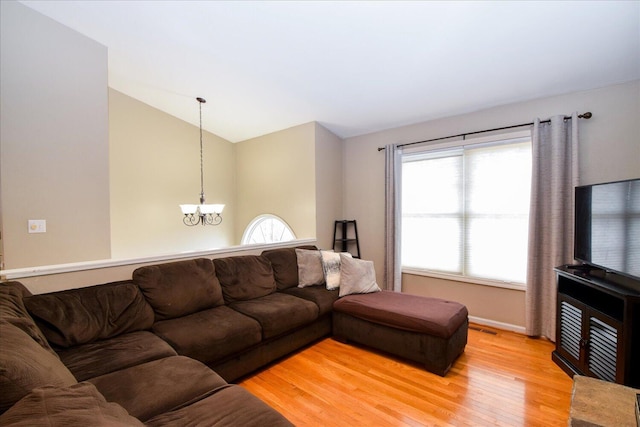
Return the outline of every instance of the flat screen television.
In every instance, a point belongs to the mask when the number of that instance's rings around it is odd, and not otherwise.
[[[576,260],[589,266],[597,267],[609,272],[626,276],[640,281],[640,178],[623,181],[575,187],[575,217],[574,240],[574,256]]]

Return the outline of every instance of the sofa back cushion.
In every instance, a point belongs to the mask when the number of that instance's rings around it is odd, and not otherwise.
[[[0,321],[0,413],[5,411],[15,403],[28,394],[33,388],[50,385],[63,387],[78,383],[74,377],[59,359],[37,343],[26,333],[21,329],[4,321]]]
[[[305,246],[300,246],[296,248],[281,248],[262,251],[262,256],[266,257],[271,262],[278,290],[281,290],[298,286],[299,282],[297,258],[295,249],[317,250],[317,247],[310,245]]]
[[[213,262],[209,259],[200,258],[142,267],[136,269],[133,273],[133,281],[137,283],[145,297],[155,312],[155,320],[164,320],[183,316],[224,304],[221,287],[216,274]]]
[[[50,346],[46,338],[33,319],[29,314],[24,304],[23,298],[30,296],[32,295],[20,282],[11,281],[4,283],[0,283],[0,321],[4,321],[18,327],[26,333],[35,341],[45,349],[55,355],[56,354]]]
[[[88,287],[32,296],[24,299],[25,305],[50,343],[62,348],[70,347],[112,337],[121,334],[150,328],[154,319],[153,311],[136,285],[129,281],[122,281]]]
[[[225,301],[228,303],[253,299],[268,295],[276,291],[277,289],[272,267],[270,262],[266,257],[250,255],[248,256],[238,256],[215,259],[213,261],[215,265],[217,275],[220,281]]]

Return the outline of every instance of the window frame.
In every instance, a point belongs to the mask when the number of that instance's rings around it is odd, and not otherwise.
[[[414,147],[404,148],[402,154],[402,163],[405,163],[405,158],[412,158],[416,161],[420,157],[439,157],[439,153],[445,156],[447,152],[462,151],[466,148],[482,148],[482,146],[495,146],[505,144],[517,143],[519,141],[532,140],[532,134],[531,130],[523,130],[512,132],[502,133],[434,144],[426,145],[418,145]],[[412,266],[407,266],[401,265],[401,273],[447,280],[478,285],[523,291],[526,291],[526,283],[522,283],[510,281],[466,276],[462,274],[450,273],[438,271]]]
[[[261,244],[265,244],[285,242],[297,240],[297,238],[293,230],[285,220],[278,216],[273,214],[260,214],[251,220],[245,229],[240,243],[242,246],[246,245]],[[275,242],[265,242],[253,243],[249,241],[254,231],[258,229],[262,223],[267,220],[275,220],[281,223],[287,231],[291,234],[292,238],[288,240],[282,240]]]

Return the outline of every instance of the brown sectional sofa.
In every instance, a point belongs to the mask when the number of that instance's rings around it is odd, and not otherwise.
[[[351,288],[356,295],[343,296],[338,302],[339,290],[327,290],[327,286],[304,283],[308,261],[300,260],[301,275],[299,279],[296,248],[266,250],[259,256],[236,256],[211,260],[203,258],[147,266],[136,269],[128,280],[32,296],[20,282],[0,283],[0,425],[93,426],[147,425],[154,426],[291,426],[288,420],[244,389],[229,383],[324,336],[333,335],[424,363],[427,368],[443,376],[466,345],[467,313],[465,306],[445,301],[378,291],[371,261],[352,261],[369,263],[369,276],[350,276],[342,268],[342,296],[351,285],[373,281],[371,286]],[[415,321],[417,316],[430,327],[414,331],[398,320]],[[382,321],[375,315],[384,312]],[[436,309],[444,304],[448,310]]]
[[[142,267],[135,270],[130,280],[32,296],[19,282],[0,283],[0,425],[182,425],[208,425],[277,426],[291,425],[284,417],[242,388],[229,383],[297,349],[331,333],[331,307],[339,294],[322,286],[299,288],[295,248],[267,250],[261,256],[237,256],[212,260],[203,258]]]

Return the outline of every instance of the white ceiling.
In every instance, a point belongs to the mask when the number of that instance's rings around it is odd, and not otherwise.
[[[235,142],[316,120],[342,138],[509,103],[599,87],[640,78],[640,1],[544,1],[538,2],[510,1],[485,2],[391,1],[49,1],[22,1],[22,3],[109,47],[109,86],[190,123],[198,124],[197,95],[208,99],[203,108],[203,127],[230,141]]]

